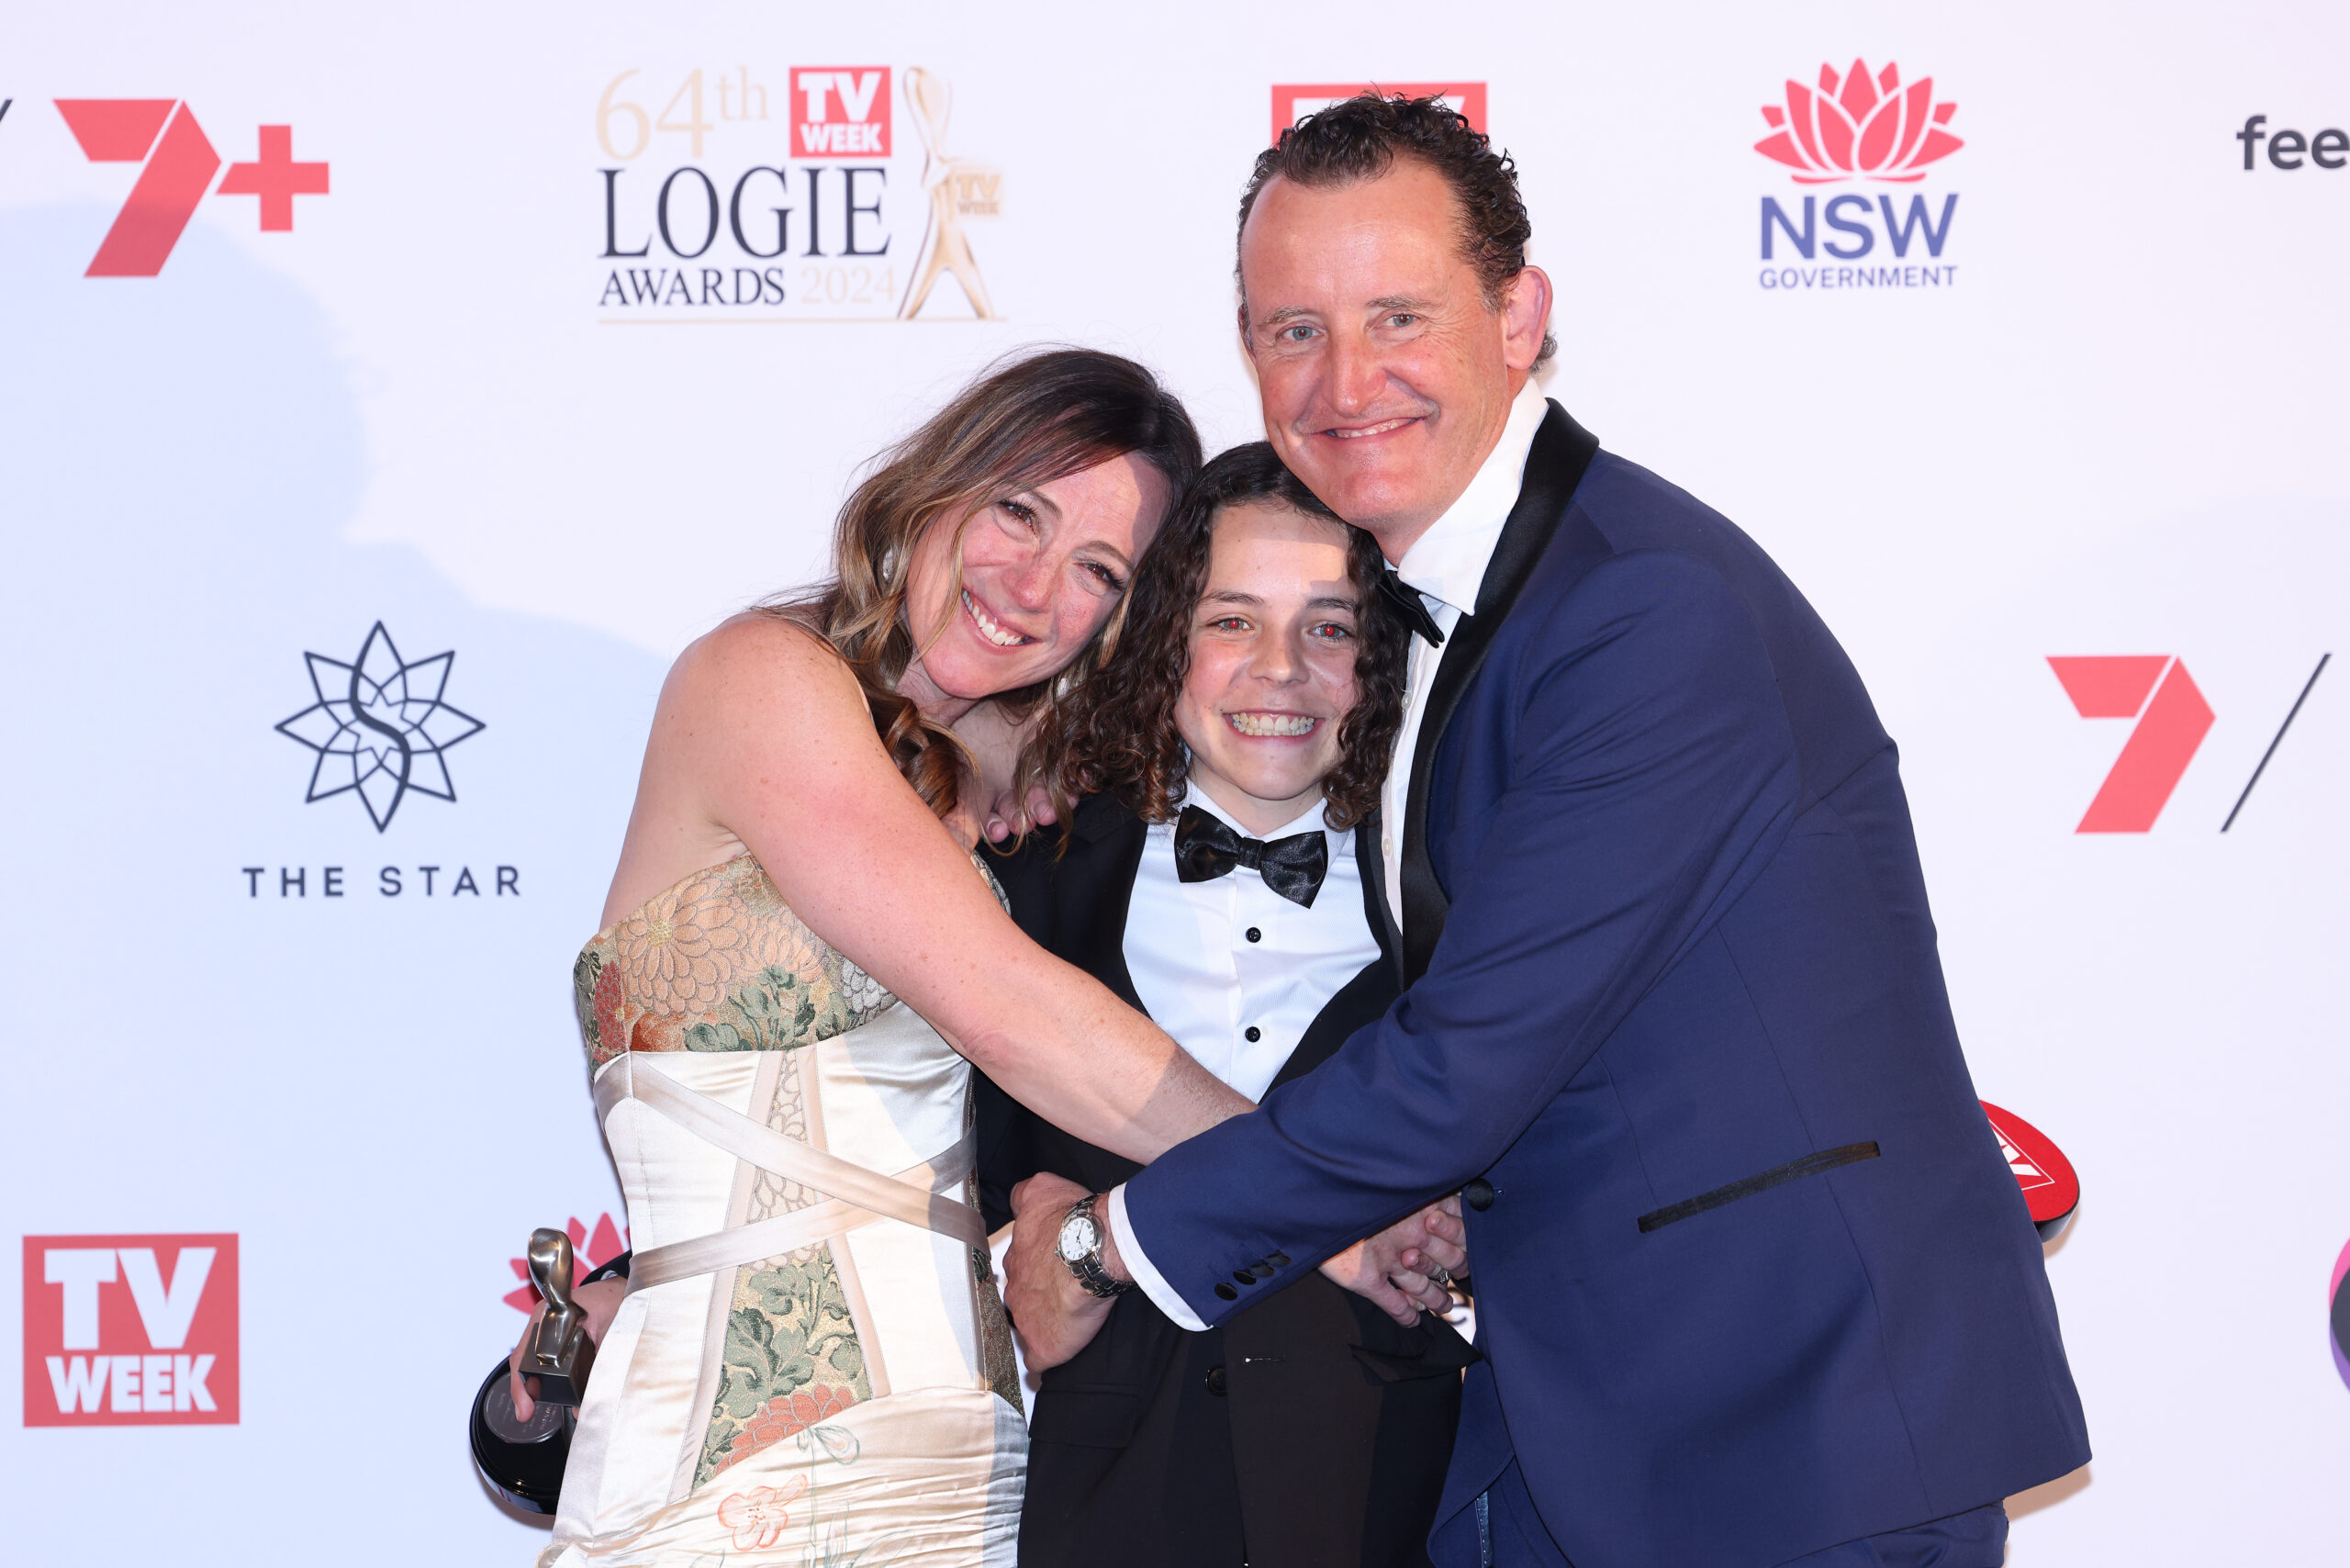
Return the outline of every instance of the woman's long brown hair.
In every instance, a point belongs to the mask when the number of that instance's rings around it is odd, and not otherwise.
[[[1136,575],[1127,599],[1124,651],[1046,716],[1032,755],[1034,770],[1066,823],[1075,796],[1106,790],[1147,823],[1171,820],[1186,791],[1189,756],[1175,726],[1176,710],[1189,669],[1191,624],[1208,579],[1216,517],[1229,505],[1270,501],[1346,526],[1260,442],[1236,447],[1214,459],[1177,505]],[[1350,576],[1358,595],[1357,700],[1339,724],[1340,761],[1324,782],[1327,823],[1342,830],[1364,821],[1376,806],[1402,722],[1409,632],[1376,588],[1384,563],[1374,539],[1348,526]]]
[[[926,718],[896,687],[917,654],[907,605],[908,578],[917,543],[934,525],[957,530],[953,559],[959,588],[960,530],[986,505],[1129,454],[1165,476],[1171,496],[1181,496],[1200,470],[1202,447],[1182,405],[1144,366],[1119,356],[1088,350],[1053,348],[999,363],[909,436],[883,453],[844,506],[835,523],[833,579],[811,591],[778,597],[758,608],[819,633],[834,646],[856,677],[884,745],[907,782],[942,818],[956,809],[963,750],[949,729]],[[1125,610],[1123,601],[1090,644],[1050,678],[994,699],[1017,718],[1044,708],[1044,724],[1115,648]]]

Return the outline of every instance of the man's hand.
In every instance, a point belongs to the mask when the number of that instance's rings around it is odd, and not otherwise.
[[[599,1346],[628,1292],[628,1281],[622,1277],[579,1284],[574,1288],[573,1298],[586,1312],[586,1332],[590,1341]],[[519,1371],[524,1348],[538,1315],[534,1312],[526,1317],[523,1330],[509,1356],[509,1391],[518,1420],[528,1423],[535,1407],[531,1387],[536,1380],[524,1378]]]
[[[1445,1271],[1445,1280],[1467,1273],[1465,1226],[1460,1216],[1459,1197],[1456,1193],[1437,1202],[1322,1263],[1320,1272],[1337,1283],[1371,1301],[1406,1327],[1417,1323],[1422,1306],[1442,1315],[1454,1305],[1446,1285],[1427,1271],[1431,1264]]]
[[[1058,1176],[1039,1173],[1016,1185],[1010,1195],[1016,1221],[1013,1238],[1005,1255],[1006,1305],[1028,1366],[1037,1372],[1067,1362],[1091,1341],[1114,1304],[1086,1293],[1057,1252],[1058,1230],[1071,1205],[1087,1196],[1087,1189]],[[1121,1278],[1111,1247],[1104,1247],[1104,1264]],[[1107,1231],[1107,1213],[1097,1207],[1096,1215]]]

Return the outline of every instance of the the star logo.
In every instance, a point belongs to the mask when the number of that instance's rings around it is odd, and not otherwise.
[[[305,803],[352,791],[360,798],[379,833],[386,829],[408,793],[414,791],[453,802],[456,798],[442,754],[484,728],[483,723],[442,700],[454,653],[445,652],[410,664],[403,661],[382,622],[375,622],[353,662],[346,663],[311,652],[305,655],[317,701],[274,727],[318,754]]]

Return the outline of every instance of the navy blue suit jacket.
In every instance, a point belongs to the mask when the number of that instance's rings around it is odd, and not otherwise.
[[[1852,665],[1814,611],[1751,540],[1691,497],[1596,445],[1553,404],[1475,610],[1449,638],[1422,734],[1404,858],[1405,994],[1318,1070],[1165,1156],[1128,1184],[1127,1213],[1154,1266],[1211,1325],[1437,1194],[1482,1181],[1491,1201],[1467,1215],[1484,1362],[1472,1371],[1433,1552],[1440,1564],[1476,1561],[1468,1506],[1515,1459],[1542,1520],[1576,1568],[1752,1568],[1992,1503],[2085,1463],[2088,1448],[2034,1228],[1975,1095],[1950,1012],[1896,754]]]

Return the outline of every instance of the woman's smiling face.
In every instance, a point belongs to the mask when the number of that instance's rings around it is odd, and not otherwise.
[[[1128,454],[1018,493],[999,497],[962,520],[934,524],[916,545],[909,571],[907,606],[919,661],[907,692],[921,700],[923,680],[940,696],[966,703],[1034,684],[1061,671],[1084,650],[1119,604],[1138,558],[1163,519],[1169,498],[1168,481],[1150,465]],[[951,554],[958,531],[961,538],[961,588],[957,591]]]
[[[1357,700],[1356,658],[1360,603],[1349,569],[1348,538],[1344,525],[1270,500],[1225,506],[1215,517],[1207,581],[1192,616],[1188,673],[1176,708],[1176,726],[1192,753],[1190,778],[1252,834],[1262,834],[1288,824],[1322,795],[1322,780],[1339,762],[1338,727]]]

